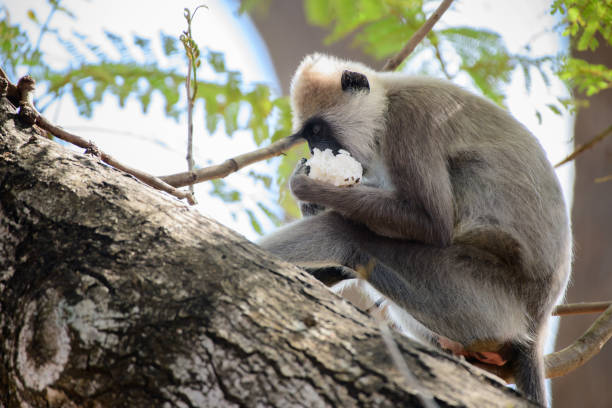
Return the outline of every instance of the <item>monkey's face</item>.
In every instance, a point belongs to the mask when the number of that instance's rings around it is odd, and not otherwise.
[[[343,148],[365,167],[375,155],[376,146],[375,139],[384,131],[385,123],[384,115],[386,108],[386,91],[376,72],[362,64],[317,54],[305,58],[298,68],[292,81],[291,94],[291,103],[293,111],[295,135],[303,138],[308,141],[310,149],[318,148],[323,151],[328,148],[335,152]]]
[[[326,121],[326,120],[319,117],[313,117],[307,121],[298,133],[299,136],[307,141],[311,152],[316,148],[322,151],[329,148],[336,155],[340,149],[348,150],[338,142],[331,124]]]

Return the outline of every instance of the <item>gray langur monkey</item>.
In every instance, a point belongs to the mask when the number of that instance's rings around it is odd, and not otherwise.
[[[571,260],[571,236],[566,208],[558,180],[542,149],[533,135],[506,111],[488,101],[446,81],[394,73],[377,72],[361,64],[316,54],[304,58],[291,83],[291,99],[296,133],[290,137],[306,139],[311,149],[347,150],[364,167],[363,183],[341,188],[309,177],[302,160],[290,180],[290,187],[307,217],[288,225],[260,241],[261,247],[295,264],[326,263],[339,266],[307,269],[327,285],[359,276],[434,333],[457,342],[470,351],[494,352],[503,355],[513,372],[517,387],[535,402],[545,405],[543,346],[546,324],[554,305],[563,294],[569,277]]]

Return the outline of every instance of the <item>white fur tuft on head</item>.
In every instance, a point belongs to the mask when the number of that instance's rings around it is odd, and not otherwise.
[[[362,163],[370,161],[374,151],[374,142],[376,134],[384,130],[384,117],[387,102],[385,84],[379,80],[379,73],[360,63],[344,60],[331,56],[316,53],[305,57],[294,74],[291,85],[291,104],[294,117],[293,122],[294,130],[298,130],[309,118],[317,116],[322,118],[329,122],[336,131],[339,142],[348,149],[355,158]],[[363,92],[342,91],[341,81],[342,75],[345,70],[361,73],[365,75],[369,84],[369,92]]]

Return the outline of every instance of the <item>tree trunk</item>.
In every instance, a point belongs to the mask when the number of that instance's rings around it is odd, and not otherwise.
[[[419,384],[414,387],[395,369],[375,322],[297,268],[272,257],[237,234],[204,217],[195,210],[86,155],[72,152],[19,123],[11,104],[3,97],[0,109],[0,407],[82,407],[329,406],[421,406],[418,394],[431,393],[440,406],[529,406],[517,393],[482,371],[445,354],[394,335],[400,349]]]
[[[575,243],[575,257],[571,282],[567,294],[567,302],[583,302],[605,300],[611,300],[612,294],[612,182],[602,183],[595,183],[594,179],[612,174],[612,137],[610,136],[591,149],[582,153],[575,159],[576,173],[572,214],[572,226]],[[608,344],[597,356],[587,364],[574,372],[553,382],[553,400],[558,408],[571,408],[579,406],[598,408],[607,408],[612,406],[612,390],[610,377],[612,362],[612,347]],[[612,90],[605,90],[589,98],[589,106],[579,110],[576,117],[574,136],[576,146],[585,143],[612,124]],[[577,316],[565,316],[561,322],[558,339],[559,348],[571,343],[592,323],[596,316]],[[612,47],[600,38],[600,46],[594,51],[573,52],[574,56],[584,59],[592,63],[612,67]],[[580,98],[587,99],[583,94]]]

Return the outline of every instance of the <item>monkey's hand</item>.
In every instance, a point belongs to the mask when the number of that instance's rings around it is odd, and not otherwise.
[[[300,184],[300,180],[296,180],[302,178],[309,179],[308,175],[311,167],[306,164],[307,160],[308,159],[302,158],[298,163],[290,179],[290,187],[293,192],[293,185],[294,181],[298,184]],[[304,217],[316,215],[321,212],[325,210],[324,206],[313,202],[299,201],[298,205],[299,204],[301,212]],[[296,196],[298,199],[300,198]]]
[[[289,186],[293,195],[299,200],[311,203],[316,202],[309,198],[311,198],[309,193],[313,191],[320,182],[308,176],[310,169],[306,163],[306,159],[302,158],[299,162],[289,180]]]
[[[290,180],[301,175],[305,176],[306,177],[309,175],[310,171],[310,167],[307,163],[307,159],[305,158],[301,158],[298,162],[291,176],[290,175]]]

